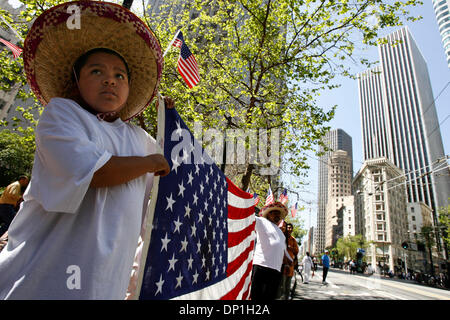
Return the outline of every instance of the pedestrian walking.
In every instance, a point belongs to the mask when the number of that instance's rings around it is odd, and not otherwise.
[[[350,262],[350,274],[356,274],[356,264],[353,258]]]
[[[325,250],[325,254],[320,258],[322,259],[323,271],[322,284],[327,284],[326,279],[328,272],[330,264],[329,254],[328,250]]]
[[[34,22],[24,43],[24,67],[30,86],[45,107],[36,130],[36,153],[30,184],[24,195],[24,201],[8,232],[8,244],[0,254],[0,299],[124,299],[129,284],[133,261],[141,232],[154,175],[166,176],[171,169],[164,156],[158,154],[156,141],[141,128],[125,121],[139,114],[150,102],[156,94],[162,71],[162,54],[157,39],[144,22],[122,6],[106,2],[88,1],[79,1],[62,4],[45,11]],[[74,6],[78,9],[80,28],[69,28],[67,19]]]
[[[278,226],[280,220],[285,218],[289,210],[280,202],[274,202],[263,207],[260,212],[261,217],[256,217],[256,223],[255,228],[257,239],[254,253],[252,275],[251,299],[255,301],[266,300],[275,300],[278,292],[282,276],[281,270],[283,260],[286,250],[286,238],[282,231]]]
[[[308,251],[302,260],[302,262],[304,273],[304,284],[308,284],[310,279],[311,269],[313,269],[313,262]],[[312,270],[314,276],[314,269],[313,271]]]

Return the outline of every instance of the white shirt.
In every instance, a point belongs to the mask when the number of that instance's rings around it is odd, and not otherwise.
[[[118,186],[103,188],[90,188],[89,185],[95,171],[102,167],[112,156],[143,156],[155,153],[156,147],[155,140],[139,127],[125,123],[119,119],[111,123],[100,120],[71,100],[54,97],[45,108],[36,130],[36,152],[31,181],[25,194],[23,205],[10,226],[8,246],[0,253],[0,299],[124,299],[130,278],[131,270],[147,202],[153,179],[153,174],[148,174]]]
[[[253,264],[259,265],[280,271],[282,264],[286,248],[285,236],[278,226],[267,219],[260,217],[256,217],[256,223],[255,228],[257,235],[257,240],[254,255]]]

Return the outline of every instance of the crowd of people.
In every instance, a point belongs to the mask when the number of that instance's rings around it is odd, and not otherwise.
[[[310,280],[315,274],[317,270],[317,259],[312,257],[308,251],[299,263],[298,259],[299,249],[296,239],[292,235],[293,225],[284,221],[288,211],[285,205],[280,202],[275,202],[262,208],[260,212],[260,216],[256,217],[256,225],[255,229],[257,235],[255,253],[253,262],[251,296],[251,300],[269,300],[278,299],[287,300],[292,298],[292,279],[297,271],[301,274],[304,284],[308,284]],[[322,274],[322,284],[327,284],[326,280],[330,264],[329,252],[325,249],[325,253],[321,258],[322,265],[323,269]]]

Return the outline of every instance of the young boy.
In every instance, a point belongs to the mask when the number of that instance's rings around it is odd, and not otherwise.
[[[157,154],[155,140],[140,128],[124,121],[138,114],[154,97],[162,70],[162,54],[156,39],[146,25],[130,12],[118,5],[102,2],[83,1],[63,4],[46,11],[35,21],[25,42],[24,59],[28,80],[37,97],[46,105],[36,130],[36,152],[31,181],[24,198],[23,206],[10,226],[8,246],[0,253],[0,299],[124,299],[129,282],[134,257],[144,218],[145,210],[154,175],[166,175],[171,170],[164,156]],[[79,5],[81,17],[81,30],[68,29],[64,20],[70,5]],[[56,49],[48,44],[65,43]],[[135,45],[124,44],[125,38]]]

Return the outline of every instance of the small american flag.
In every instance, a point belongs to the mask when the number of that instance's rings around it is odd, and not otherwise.
[[[268,196],[267,194],[265,205],[268,205],[274,202],[274,199],[272,191],[270,186],[269,185]]]
[[[188,86],[190,88],[191,88],[198,84],[199,80],[200,80],[198,66],[196,59],[187,46],[184,41],[182,32],[179,30],[175,39],[172,44],[172,45],[181,49],[177,64],[178,71]]]
[[[1,38],[0,37],[0,42],[2,42],[4,44],[12,51],[14,59],[17,59],[15,58],[19,57],[23,50],[19,47]]]
[[[259,203],[260,199],[258,195],[256,194],[258,193],[254,193],[253,196],[253,198],[255,202],[255,206]]]
[[[281,204],[286,204],[287,200],[288,202],[287,189],[284,189],[283,193],[281,194],[280,194],[279,198],[279,202],[283,203]]]
[[[165,109],[164,154],[171,167],[171,172],[159,180],[157,199],[155,206],[149,246],[146,254],[139,299],[166,299],[209,300],[222,299],[227,300],[248,299],[250,294],[251,274],[255,241],[255,221],[253,196],[235,186],[217,167],[195,139],[175,109]]]
[[[291,214],[293,218],[294,218],[297,212],[297,202],[294,207],[294,205],[292,205],[291,210]]]

